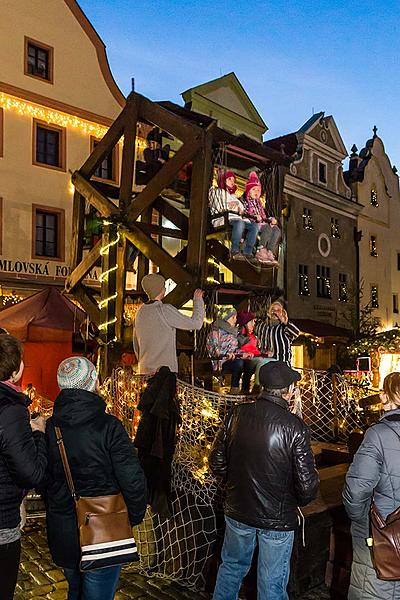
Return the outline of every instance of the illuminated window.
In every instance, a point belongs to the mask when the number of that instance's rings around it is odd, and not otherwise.
[[[316,265],[316,276],[317,292],[317,296],[323,298],[331,298],[331,287],[330,272],[330,268],[322,265]]]
[[[108,181],[117,182],[117,175],[118,169],[117,165],[118,155],[118,150],[116,145],[112,150],[103,160],[94,173],[94,177],[104,180]],[[91,151],[96,147],[100,140],[91,137]]]
[[[377,191],[373,188],[372,190],[371,188],[370,201],[371,205],[376,207],[379,206],[378,199]]]
[[[50,207],[41,206],[37,205],[33,205],[32,242],[32,254],[34,258],[39,258],[43,257],[53,259],[64,260],[65,232],[64,229],[65,214],[63,209],[54,209]]]
[[[339,294],[338,298],[340,302],[348,302],[348,297],[347,278],[347,274],[341,273],[339,273]]]
[[[304,296],[310,296],[309,283],[308,266],[306,265],[299,264],[299,270],[298,274],[299,284],[299,292],[298,290],[299,295]]]
[[[370,237],[369,248],[371,257],[378,257],[377,246],[376,236],[372,235]]]
[[[312,210],[308,208],[303,208],[303,216],[302,214],[303,222],[303,229],[309,230],[313,230],[314,229],[313,225],[312,214]]]
[[[40,42],[25,37],[25,63],[24,72],[25,74],[50,83],[53,83],[53,48]]]
[[[54,125],[49,125],[42,122],[34,120],[34,127],[33,160],[33,164],[65,171],[65,129]]]
[[[334,218],[331,218],[331,237],[339,239],[341,237],[340,235],[338,219]]]
[[[371,285],[371,304],[372,308],[379,308],[378,288],[378,286],[376,285]]]

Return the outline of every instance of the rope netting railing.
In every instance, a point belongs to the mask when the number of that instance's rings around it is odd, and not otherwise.
[[[220,482],[213,477],[208,467],[208,456],[215,436],[229,409],[239,402],[249,401],[249,398],[216,393],[199,388],[178,380],[177,392],[181,408],[182,424],[179,431],[172,472],[172,518],[164,518],[148,509],[144,520],[134,531],[139,548],[140,568],[147,573],[180,581],[189,587],[201,589],[206,581],[208,568],[219,532],[223,493]],[[312,431],[312,439],[325,442],[344,441],[352,430],[362,425],[361,412],[358,407],[358,399],[369,394],[367,390],[357,390],[342,377],[335,375],[333,379],[322,372],[303,369],[300,393],[290,408],[301,415]],[[134,375],[129,368],[117,368],[101,389],[110,411],[122,420],[130,436],[134,437],[140,418],[137,406],[142,391],[147,384],[146,377]]]

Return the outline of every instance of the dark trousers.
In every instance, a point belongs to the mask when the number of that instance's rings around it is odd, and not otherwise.
[[[256,361],[249,359],[240,359],[239,358],[224,362],[222,368],[222,373],[227,373],[231,374],[231,387],[239,387],[240,383],[240,380],[243,374],[242,384],[242,388],[244,391],[248,391],[250,387],[250,382],[251,378],[255,371],[256,365]]]
[[[20,539],[11,543],[0,545],[0,600],[13,600],[15,587],[16,585],[20,559],[21,547]]]

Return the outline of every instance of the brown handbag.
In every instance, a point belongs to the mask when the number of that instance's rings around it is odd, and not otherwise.
[[[373,564],[378,578],[382,580],[400,580],[400,507],[391,513],[384,519],[377,508],[374,502],[372,502],[370,513],[370,517],[371,537],[366,541],[371,548]],[[388,427],[399,437],[398,433],[386,423],[383,423]]]
[[[127,509],[124,499],[121,493],[113,495],[90,497],[79,497],[76,492],[60,428],[55,426],[55,432],[68,486],[75,503],[81,551],[80,570],[85,571],[118,565],[139,560],[135,541],[133,537]]]

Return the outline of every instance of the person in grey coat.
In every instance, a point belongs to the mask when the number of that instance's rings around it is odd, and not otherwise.
[[[393,372],[385,377],[381,398],[384,414],[380,421],[368,429],[348,471],[343,494],[344,505],[351,522],[353,558],[348,600],[400,600],[400,581],[385,581],[378,579],[372,563],[370,549],[365,542],[370,533],[369,520],[369,512],[372,498],[384,519],[400,506],[400,372]]]

